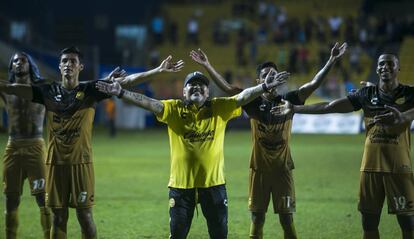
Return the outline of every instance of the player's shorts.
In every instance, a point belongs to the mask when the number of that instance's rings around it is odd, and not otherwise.
[[[249,210],[253,212],[266,212],[270,201],[270,197],[272,197],[274,213],[291,213],[295,212],[295,192],[292,171],[290,170],[275,172],[267,172],[257,171],[253,169],[250,169],[249,184],[249,203],[248,201]]]
[[[48,173],[46,187],[46,205],[51,208],[65,208],[69,207],[76,208],[91,208],[94,204],[94,173],[93,164],[77,164],[73,165],[46,165],[47,171]]]
[[[34,195],[45,192],[45,144],[42,138],[37,138],[35,139],[29,139],[9,140],[9,141],[5,149],[3,164],[3,192],[7,195],[21,195],[23,191],[23,184],[25,179],[28,178],[30,184],[31,194]]]
[[[406,174],[399,174],[375,172],[361,172],[360,181],[359,201],[358,208],[361,212],[376,214],[380,214],[384,203],[385,197],[387,198],[388,212],[390,214],[407,215],[414,214],[414,179],[412,173]]]
[[[225,185],[211,186],[213,187],[203,188],[182,189],[174,188],[170,188],[169,194],[170,216],[170,238],[179,239],[185,239],[190,229],[193,216],[197,201],[200,203],[203,215],[206,218],[208,230],[210,238],[227,238],[228,230],[228,207],[227,194]]]

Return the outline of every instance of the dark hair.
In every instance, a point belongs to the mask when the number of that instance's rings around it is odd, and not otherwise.
[[[15,74],[12,70],[13,61],[14,57],[18,54],[24,55],[28,61],[29,65],[29,69],[30,79],[32,83],[38,83],[45,80],[40,74],[39,68],[38,67],[30,55],[24,52],[18,52],[14,54],[13,54],[11,58],[10,59],[8,69],[8,78],[9,82],[14,83],[15,81]]]
[[[260,74],[261,70],[268,67],[272,67],[273,68],[277,71],[278,71],[278,69],[275,63],[270,61],[267,61],[263,63],[258,65],[256,69],[256,73],[258,78],[260,78]]]
[[[64,54],[74,54],[78,55],[79,60],[81,60],[83,58],[83,54],[80,51],[76,46],[69,46],[71,47],[64,48],[60,53],[60,57]]]

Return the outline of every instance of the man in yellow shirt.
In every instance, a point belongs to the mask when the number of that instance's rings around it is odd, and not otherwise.
[[[183,100],[158,100],[147,97],[141,94],[124,90],[118,82],[112,83],[100,82],[96,85],[101,92],[114,95],[127,101],[153,112],[159,121],[168,125],[168,129],[171,154],[171,165],[169,185],[170,221],[170,238],[176,239],[186,238],[189,231],[196,204],[200,203],[204,215],[207,221],[210,238],[222,239],[227,237],[227,198],[225,184],[223,146],[226,125],[229,120],[240,115],[242,106],[248,103],[266,91],[270,90],[285,81],[289,75],[286,71],[276,74],[272,71],[268,75],[264,83],[244,90],[237,95],[229,97],[214,98],[208,101],[209,93],[209,79],[200,72],[189,73],[184,82]]]

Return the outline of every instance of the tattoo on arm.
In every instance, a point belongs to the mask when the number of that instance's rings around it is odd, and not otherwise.
[[[148,97],[139,93],[129,91],[125,90],[125,92],[121,99],[123,99],[136,105],[157,114],[162,112],[164,108],[164,107],[163,103],[158,100]]]
[[[238,106],[242,106],[247,104],[263,93],[263,88],[261,84],[259,84],[259,85],[248,88],[244,90],[237,95],[237,104]]]

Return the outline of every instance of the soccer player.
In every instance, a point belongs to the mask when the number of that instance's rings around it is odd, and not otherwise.
[[[316,75],[313,80],[303,85],[299,89],[283,93],[276,90],[263,93],[262,96],[243,106],[244,111],[247,113],[251,120],[253,146],[250,164],[249,189],[249,200],[248,204],[251,215],[250,238],[263,238],[263,228],[265,220],[265,214],[272,196],[273,208],[275,213],[279,214],[279,219],[284,232],[285,238],[296,238],[296,232],[293,221],[293,213],[295,210],[295,196],[294,183],[292,173],[294,166],[289,147],[290,134],[293,115],[273,117],[270,112],[271,107],[279,104],[283,98],[299,104],[304,104],[305,101],[321,84],[326,75],[335,62],[343,55],[347,47],[346,43],[340,46],[337,42],[331,50],[331,55],[327,63]],[[206,54],[198,48],[198,51],[192,51],[190,55],[194,61],[205,67],[218,86],[225,92],[230,95],[241,91],[242,90],[228,84],[222,76],[218,74],[209,62]],[[279,71],[273,62],[265,62],[257,67],[257,83],[261,85],[270,71]]]
[[[82,238],[96,238],[96,228],[92,214],[95,196],[94,189],[94,172],[92,162],[92,151],[91,146],[92,126],[97,102],[111,96],[99,92],[95,87],[96,81],[85,82],[79,83],[79,74],[83,69],[81,52],[75,47],[70,47],[62,50],[60,57],[59,69],[62,76],[62,81],[49,84],[38,85],[16,84],[0,84],[0,91],[5,93],[10,94],[45,105],[47,118],[49,136],[48,153],[46,160],[47,171],[46,188],[46,205],[53,210],[53,221],[50,236],[54,239],[66,238],[68,214],[68,207],[76,208],[76,213],[82,232]],[[107,78],[119,77],[114,80],[125,86],[134,85],[144,77],[161,72],[170,71],[174,72],[182,68],[183,62],[171,63],[171,55],[158,67],[148,72],[134,74],[126,77],[124,72],[117,67]]]
[[[313,114],[338,113],[346,113],[362,109],[364,114],[364,120],[366,127],[366,134],[365,147],[362,161],[360,179],[359,202],[358,208],[362,215],[362,224],[364,232],[363,238],[369,239],[374,238],[379,238],[378,226],[380,221],[380,216],[385,198],[387,198],[388,212],[396,215],[402,231],[402,238],[414,238],[414,181],[410,156],[410,127],[412,118],[402,120],[398,113],[407,111],[408,115],[412,114],[414,105],[414,88],[399,83],[397,76],[400,69],[397,57],[391,54],[381,54],[378,59],[376,71],[379,77],[379,84],[362,88],[344,98],[328,102],[305,106],[293,105],[286,101],[283,105],[271,109],[275,115],[296,113]],[[383,123],[390,124],[387,126]]]
[[[170,224],[170,239],[181,239],[186,238],[190,228],[196,204],[200,202],[202,211],[207,221],[210,238],[217,239],[227,238],[227,197],[225,184],[224,171],[223,144],[226,125],[229,120],[241,114],[241,107],[246,104],[264,92],[270,90],[285,81],[289,75],[286,71],[276,75],[272,70],[264,82],[254,87],[248,88],[233,97],[226,97],[209,99],[209,79],[200,72],[195,72],[188,74],[184,81],[183,94],[183,100],[157,100],[138,93],[131,92],[123,89],[118,83],[109,84],[104,82],[99,82],[98,86],[100,91],[117,96],[140,107],[144,108],[154,113],[159,121],[167,124],[170,143],[171,163],[169,186]]]
[[[40,220],[43,230],[44,238],[49,238],[51,223],[50,209],[45,206],[45,144],[43,138],[43,125],[45,113],[44,106],[30,101],[13,96],[0,93],[1,97],[5,102],[9,120],[8,130],[9,138],[5,151],[3,165],[3,181],[6,206],[5,215],[5,231],[7,239],[13,239],[17,238],[18,221],[18,209],[20,202],[20,197],[22,193],[24,180],[28,178],[30,184],[31,194],[35,197],[40,210]],[[27,84],[37,84],[43,81],[37,66],[29,55],[23,52],[20,52],[13,55],[10,61],[8,69],[10,83]]]

